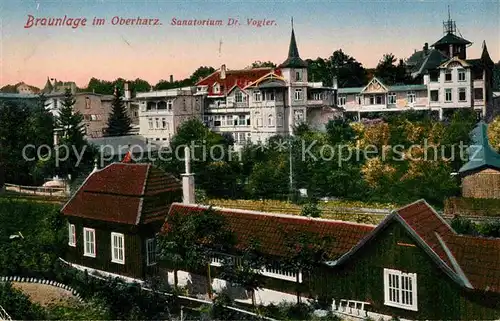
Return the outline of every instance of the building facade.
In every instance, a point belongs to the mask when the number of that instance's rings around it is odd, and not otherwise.
[[[242,145],[249,141],[255,143],[264,142],[271,137],[277,135],[285,136],[292,134],[294,127],[302,123],[306,123],[319,129],[331,119],[339,116],[340,112],[334,108],[334,88],[324,87],[322,83],[308,83],[307,64],[300,58],[293,28],[292,29],[288,58],[277,68],[258,68],[239,70],[227,70],[225,65],[215,72],[197,83],[197,95],[206,96],[203,117],[205,123],[215,132],[230,134],[234,139],[236,145]]]
[[[148,141],[158,144],[168,144],[179,126],[185,121],[193,118],[201,120],[203,111],[203,96],[196,95],[196,87],[185,87],[183,88],[137,93],[135,99],[139,108],[139,134]]]
[[[83,122],[85,126],[85,133],[88,138],[96,138],[103,137],[106,129],[108,120],[112,107],[113,95],[106,95],[91,93],[83,93],[74,93],[75,103],[73,107],[74,111],[82,114],[84,118]],[[64,100],[64,93],[57,93],[53,94],[46,94],[46,107],[52,112],[54,116],[57,116]]]
[[[483,41],[482,56],[477,59],[467,59],[467,48],[472,43],[458,36],[455,24],[451,19],[444,23],[445,35],[430,47],[426,43],[421,51],[416,51],[406,62],[407,69],[417,84],[406,84],[388,85],[375,78],[366,86],[362,88],[338,88],[338,106],[344,108],[346,112],[355,112],[359,120],[363,113],[414,110],[427,110],[437,112],[441,120],[445,111],[462,108],[474,108],[484,119],[489,120],[495,115],[492,87],[493,79],[493,63],[490,57],[485,43]]]

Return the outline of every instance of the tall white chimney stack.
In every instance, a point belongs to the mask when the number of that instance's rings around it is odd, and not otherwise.
[[[129,84],[130,83],[126,82],[124,84],[124,96],[125,100],[130,100],[131,98],[131,92],[129,88]]]
[[[224,63],[221,67],[220,74],[220,79],[223,80],[226,78],[226,66]]]
[[[190,157],[191,152],[190,148],[186,146],[184,150],[185,166],[185,172],[182,176],[183,199],[183,204],[195,204],[195,190],[194,175],[190,169]]]

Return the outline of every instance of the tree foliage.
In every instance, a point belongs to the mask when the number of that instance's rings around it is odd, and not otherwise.
[[[383,58],[379,62],[375,70],[375,76],[385,84],[389,85],[400,84],[406,84],[411,83],[412,79],[408,73],[405,64],[401,58],[398,62],[396,57],[391,53],[387,53],[389,54],[384,54]]]
[[[128,114],[127,109],[123,101],[121,89],[116,88],[113,97],[112,105],[112,109],[110,114],[108,120],[106,131],[106,136],[123,136],[128,134],[131,129],[131,120]]]
[[[276,68],[277,66],[276,64],[270,61],[256,61],[251,64],[251,65],[247,67],[248,69],[255,68],[260,68],[267,67]]]
[[[333,86],[333,75],[337,78],[339,88],[346,87],[357,87],[365,85],[367,80],[366,75],[366,71],[361,64],[355,58],[350,56],[340,49],[333,52],[331,56],[327,58],[318,58],[314,60],[309,59],[307,60],[308,66],[308,76],[310,81],[318,82],[321,81],[326,86]]]
[[[8,101],[0,103],[0,141],[0,163],[3,169],[4,180],[8,183],[14,184],[33,185],[42,183],[44,178],[53,174],[53,166],[50,166],[45,162],[37,160],[36,149],[42,145],[53,146],[53,133],[54,121],[52,115],[45,107],[45,97],[41,96],[35,103],[30,105],[23,101]],[[26,148],[23,156],[23,149],[30,144],[35,148]],[[42,150],[41,156],[46,156],[47,150]]]

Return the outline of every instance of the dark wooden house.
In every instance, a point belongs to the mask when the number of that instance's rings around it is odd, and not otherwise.
[[[231,209],[214,209],[224,217],[229,230],[236,235],[237,247],[244,248],[250,239],[257,240],[261,245],[262,254],[277,264],[272,268],[266,266],[263,270],[267,288],[287,293],[295,293],[298,288],[303,295],[329,300],[336,311],[341,304],[354,302],[360,314],[374,313],[416,320],[490,320],[500,318],[500,240],[458,235],[423,199],[393,212],[378,226],[336,221]],[[319,236],[328,236],[331,241],[327,249],[328,259],[318,263],[311,273],[302,275],[301,271],[287,271],[278,264],[286,253],[286,240],[291,233],[311,232]],[[208,208],[193,204],[176,204],[172,205],[169,215],[180,213],[187,215]],[[215,270],[222,260],[214,256],[213,261]],[[168,234],[168,219],[162,232]]]
[[[68,220],[68,244],[66,260],[76,267],[119,275],[143,280],[156,272],[156,246],[155,237],[163,224],[171,203],[182,200],[182,185],[176,178],[149,164],[113,163],[102,169],[92,172],[82,185],[65,205],[61,212]]]

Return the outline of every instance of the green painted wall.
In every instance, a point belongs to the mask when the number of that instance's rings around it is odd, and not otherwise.
[[[482,296],[476,293],[469,293],[453,281],[449,276],[445,274],[399,223],[393,222],[387,226],[385,230],[353,256],[350,261],[343,266],[335,268],[322,268],[318,270],[317,275],[310,283],[312,292],[338,300],[346,299],[370,302],[373,310],[379,313],[412,319],[443,320],[467,320],[490,319],[500,316],[500,300],[498,296]],[[384,283],[383,268],[395,269],[410,273],[417,273],[417,283],[418,311],[410,311],[403,309],[384,306]],[[397,243],[414,244],[415,247],[400,245]]]

